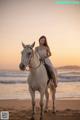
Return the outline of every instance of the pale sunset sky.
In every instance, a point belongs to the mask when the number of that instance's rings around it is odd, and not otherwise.
[[[52,55],[51,59],[55,67],[67,65],[79,65],[80,67],[80,5],[59,5],[54,2],[58,0],[0,0],[0,69],[19,69],[19,67],[18,67],[20,62],[22,46],[21,44],[22,40],[25,44],[30,44],[35,41],[36,43],[36,47],[38,44],[38,40],[41,35],[45,35],[47,37],[48,43],[50,47],[52,54]]]

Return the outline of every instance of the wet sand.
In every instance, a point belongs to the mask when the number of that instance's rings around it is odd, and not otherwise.
[[[49,101],[49,109],[48,113],[45,113],[44,116],[44,120],[80,120],[80,100],[56,100],[56,112],[57,113],[53,114],[51,109],[52,105],[52,103],[53,102]],[[10,116],[10,120],[29,120],[31,117],[32,110],[31,109],[31,100],[0,100],[0,111],[9,111]],[[36,100],[36,107],[35,112],[36,110],[35,116],[35,120],[39,120],[40,115],[39,100]]]

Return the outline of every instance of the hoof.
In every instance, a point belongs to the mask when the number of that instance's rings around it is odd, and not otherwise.
[[[52,113],[55,114],[56,114],[56,110],[53,110]]]
[[[48,111],[48,109],[45,109],[44,112],[47,113]]]

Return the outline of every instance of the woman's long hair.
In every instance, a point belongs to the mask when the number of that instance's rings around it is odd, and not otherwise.
[[[39,43],[40,45],[40,41],[43,37],[45,39],[45,43],[43,45],[49,48],[46,37],[44,35],[39,38]]]

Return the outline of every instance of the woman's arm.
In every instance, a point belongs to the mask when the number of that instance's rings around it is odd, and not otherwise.
[[[49,47],[45,48],[47,49],[47,57],[50,57],[51,56],[51,52]]]

